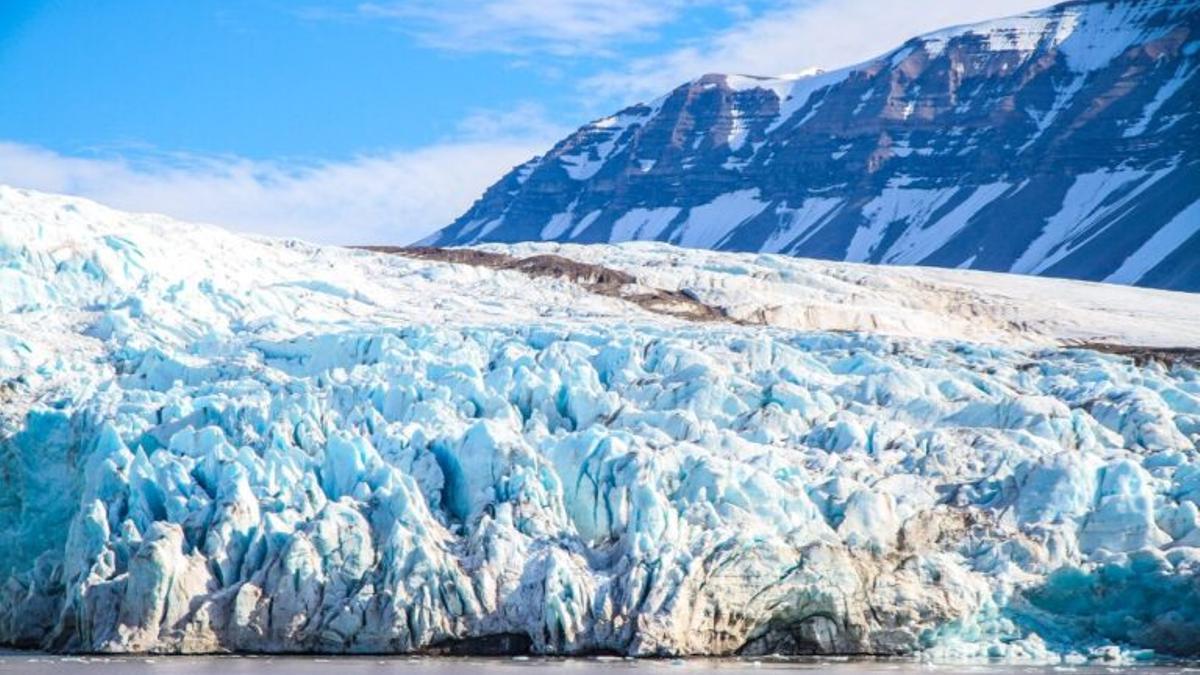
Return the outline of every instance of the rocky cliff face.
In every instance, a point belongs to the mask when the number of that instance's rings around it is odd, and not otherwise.
[[[701,247],[882,263],[962,267],[1200,290],[1200,57],[1200,3],[1195,0],[1093,0],[1061,4],[1047,10],[921,36],[874,60],[842,70],[790,80],[713,74],[682,85],[665,96],[592,123],[504,177],[455,223],[425,241],[437,245],[545,240],[587,243],[647,239]]]

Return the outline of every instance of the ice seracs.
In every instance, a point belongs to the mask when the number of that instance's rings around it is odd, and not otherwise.
[[[643,245],[616,247],[503,247],[514,256],[549,252],[626,271],[648,288],[681,289],[730,313],[730,321],[687,322],[571,282],[506,270],[244,237],[156,217],[122,214],[85,201],[0,188],[0,411],[0,569],[0,643],[76,651],[224,651],[381,652],[453,649],[626,654],[923,653],[933,658],[1059,659],[1059,655],[1195,654],[1200,641],[1200,373],[1190,361],[1138,360],[1062,345],[1073,339],[1173,346],[1195,338],[1196,295],[942,270],[889,269]],[[843,308],[805,313],[803,303]],[[1048,295],[1063,305],[1037,313]]]

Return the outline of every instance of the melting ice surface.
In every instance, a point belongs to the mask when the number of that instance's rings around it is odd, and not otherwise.
[[[1117,659],[1200,653],[1200,371],[1081,350],[688,322],[665,318],[556,280],[530,281],[521,274],[238,237],[209,228],[114,212],[86,202],[0,189],[0,570],[12,573],[0,591],[0,643],[59,650],[113,652],[403,652],[419,650],[650,655],[811,653],[920,654],[929,659]],[[1195,296],[1139,291],[1148,303],[1174,303],[1194,318]],[[637,254],[686,267],[691,254],[660,246]],[[725,256],[735,276],[744,258]]]

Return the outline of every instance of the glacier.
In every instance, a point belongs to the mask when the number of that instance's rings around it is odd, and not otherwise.
[[[552,254],[623,268],[645,285],[683,291],[723,309],[731,321],[692,322],[591,292],[567,279],[231,234],[216,228],[109,210],[92,202],[0,187],[0,574],[0,644],[67,652],[527,652],[551,654],[921,654],[937,660],[1200,657],[1200,368],[1190,359],[1133,358],[1086,347],[1082,343],[1200,346],[1200,295],[963,271],[878,268],[762,255],[680,250],[664,244],[490,246],[513,255]]]

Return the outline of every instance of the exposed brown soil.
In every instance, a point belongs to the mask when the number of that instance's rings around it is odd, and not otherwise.
[[[421,259],[517,271],[534,278],[549,278],[562,279],[576,284],[590,292],[631,302],[649,311],[686,320],[712,322],[717,321],[745,325],[766,324],[765,318],[745,320],[734,319],[721,308],[703,303],[686,291],[658,289],[639,284],[638,279],[629,273],[552,254],[542,254],[524,257],[465,248],[371,246],[359,246],[360,249]],[[1157,362],[1170,366],[1177,364],[1200,366],[1200,348],[1181,347],[1173,348],[1122,345],[1099,342],[1089,342],[1062,346],[1130,357],[1139,365]]]
[[[692,321],[720,321],[734,323],[744,323],[729,316],[720,308],[703,303],[685,291],[657,289],[639,285],[637,278],[625,272],[552,254],[544,254],[522,257],[471,249],[423,247],[360,246],[361,249],[422,259],[517,271],[534,278],[552,278],[566,280],[596,294],[625,300],[652,312]]]

